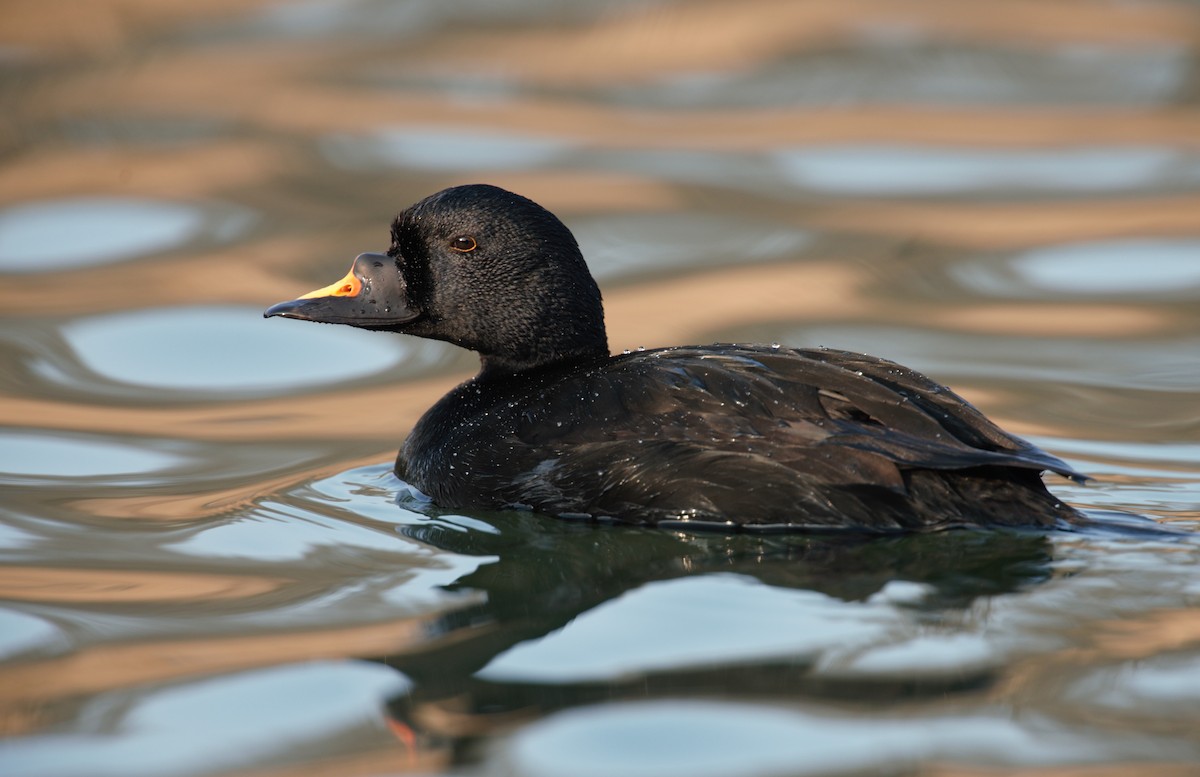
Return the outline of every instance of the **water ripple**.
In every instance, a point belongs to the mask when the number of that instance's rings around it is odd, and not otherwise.
[[[716,214],[631,214],[585,217],[573,223],[573,230],[594,275],[602,280],[679,268],[692,270],[707,266],[727,265],[733,259],[744,263],[777,261],[793,257],[814,242],[811,233],[766,222],[755,223],[742,219],[732,219]]]
[[[573,144],[560,139],[451,128],[432,129],[381,129],[365,136],[338,134],[326,137],[320,143],[321,150],[335,165],[350,170],[373,169],[382,164],[409,169],[469,172],[530,169],[543,166],[561,158]]]
[[[142,440],[136,444],[118,441],[105,437],[35,431],[0,430],[0,482],[21,483],[61,478],[81,479],[120,476],[122,481],[141,480],[140,476],[163,471],[179,465],[188,460],[171,449],[179,447],[169,442],[157,445]]]
[[[121,775],[201,774],[238,769],[274,755],[277,759],[301,743],[310,748],[319,742],[335,750],[349,747],[340,741],[350,732],[359,731],[358,745],[371,730],[379,740],[385,740],[378,723],[383,699],[407,689],[407,680],[384,666],[355,663],[313,662],[240,673],[162,688],[145,693],[128,704],[114,704],[104,697],[88,704],[75,734],[43,734],[7,744],[0,758],[9,777],[41,775]]]
[[[249,213],[243,210],[206,208],[184,203],[122,197],[76,197],[17,205],[0,212],[0,271],[18,273],[54,271],[107,263],[179,248],[203,235],[227,241],[242,232],[251,220]]]
[[[804,662],[833,650],[844,651],[864,643],[881,640],[905,624],[906,619],[889,605],[869,603],[847,603],[818,592],[772,588],[752,579],[731,575],[713,575],[652,583],[614,599],[578,617],[560,631],[540,639],[518,645],[494,658],[477,676],[490,681],[552,682],[609,680],[653,670],[775,658]],[[713,607],[726,614],[719,621],[712,620]],[[629,634],[637,633],[636,644],[629,643]]]
[[[1200,338],[1190,337],[1119,340],[1061,337],[1027,337],[1012,335],[975,335],[966,333],[891,326],[824,325],[799,327],[787,332],[783,342],[878,354],[946,381],[976,376],[1112,388],[1118,387],[1191,393],[1200,378]]]
[[[1166,299],[1195,298],[1200,295],[1200,238],[1141,238],[1070,243],[1035,248],[1012,257],[1007,263],[992,261],[969,261],[948,268],[949,274],[965,286],[986,295],[1014,298],[1046,298],[1100,296],[1109,297],[1152,297]]]
[[[378,373],[410,359],[420,361],[430,350],[409,338],[370,338],[347,328],[282,326],[262,320],[260,309],[232,306],[195,306],[122,312],[77,319],[62,326],[62,335],[85,367],[104,377],[123,384],[195,393],[232,394],[279,392],[348,381]]]
[[[698,777],[729,775],[783,775],[889,773],[939,759],[978,764],[1011,766],[1056,763],[1084,763],[1123,759],[1195,757],[1195,749],[1176,742],[1163,742],[1141,736],[1111,736],[1101,745],[1063,726],[1043,719],[1025,720],[1009,711],[940,717],[860,715],[852,718],[831,708],[786,709],[716,701],[666,701],[589,706],[555,715],[518,733],[505,752],[512,772],[537,777],[593,777],[686,774]]]
[[[989,190],[1096,192],[1165,185],[1167,181],[1193,185],[1200,180],[1200,159],[1193,155],[1158,147],[1080,147],[1060,149],[978,150],[908,146],[859,146],[842,145],[781,149],[773,154],[787,179],[800,188],[842,195],[938,195]]]

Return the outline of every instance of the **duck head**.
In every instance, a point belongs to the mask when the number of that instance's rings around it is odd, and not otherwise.
[[[569,230],[554,215],[528,199],[493,186],[476,184],[446,189],[411,206],[393,220],[390,246],[386,254],[360,253],[345,277],[333,284],[266,309],[264,317],[276,316],[402,333],[446,341],[480,353],[484,375],[518,372],[551,364],[608,355],[600,293]]]

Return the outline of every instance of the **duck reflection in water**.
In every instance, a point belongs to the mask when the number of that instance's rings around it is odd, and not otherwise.
[[[1051,544],[1043,533],[1026,531],[948,532],[889,536],[725,534],[554,522],[532,513],[473,513],[468,521],[446,514],[400,528],[404,535],[453,553],[494,558],[450,586],[451,590],[484,594],[484,601],[440,617],[430,629],[430,642],[375,659],[401,671],[415,682],[411,693],[390,702],[390,713],[442,747],[462,748],[511,725],[560,709],[604,701],[664,698],[733,698],[769,701],[836,700],[870,704],[888,700],[931,698],[986,689],[997,676],[992,665],[867,679],[813,671],[818,660],[844,638],[845,628],[870,630],[886,641],[897,624],[912,619],[956,618],[978,598],[1011,593],[1050,579]],[[540,676],[496,671],[516,651],[534,649],[562,636],[608,606],[620,607],[657,586],[677,586],[692,614],[662,610],[661,629],[639,629],[637,616],[616,614],[614,621],[626,636],[613,635],[583,651],[598,670],[564,674],[548,666]],[[714,590],[730,592],[743,603],[731,608],[701,597]],[[746,640],[777,641],[779,649],[763,654]],[[700,641],[726,644],[726,648],[687,642],[698,616]],[[895,602],[886,595],[898,585],[918,594]],[[729,628],[753,632],[734,636],[730,647]]]

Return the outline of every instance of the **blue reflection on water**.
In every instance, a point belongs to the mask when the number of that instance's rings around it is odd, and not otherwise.
[[[1092,294],[1127,295],[1131,293],[1162,292],[1172,294],[1189,289],[1195,292],[1200,283],[1200,239],[1175,240],[1147,238],[1089,242],[1050,246],[1031,250],[1018,257],[1011,265],[1017,274],[1032,286],[1059,294],[1081,295]]]
[[[1113,339],[952,333],[937,330],[892,326],[847,325],[802,326],[785,331],[784,342],[829,347],[867,353],[886,354],[888,358],[953,384],[966,375],[1107,387],[1120,387],[1190,392],[1200,380],[1200,338],[1193,336],[1117,340]]]
[[[322,140],[320,146],[328,159],[347,169],[371,169],[382,163],[405,168],[424,170],[454,170],[468,172],[496,170],[518,170],[541,166],[557,159],[573,145],[561,139],[445,128],[422,129],[382,129],[364,137],[345,134],[332,135]]]
[[[484,680],[550,682],[610,679],[637,672],[716,663],[784,657],[810,657],[832,648],[844,649],[880,639],[907,620],[893,606],[871,603],[846,603],[816,591],[776,589],[744,576],[721,574],[651,583],[579,616],[558,633],[518,645],[492,660],[479,674]]]
[[[186,461],[184,457],[143,445],[136,445],[114,441],[106,437],[90,437],[81,435],[7,430],[0,433],[0,482],[11,482],[44,477],[83,478],[102,476],[143,474],[162,470]]]
[[[594,276],[602,280],[639,273],[658,272],[673,268],[693,270],[706,266],[727,266],[734,257],[740,263],[779,261],[792,258],[813,243],[812,233],[765,221],[756,222],[709,213],[684,214],[660,214],[624,213],[593,216],[574,220],[572,228]]]
[[[319,547],[330,547],[348,551],[353,548],[391,550],[413,556],[434,557],[431,551],[394,533],[349,523],[338,518],[267,501],[257,507],[253,513],[203,527],[188,538],[164,546],[173,551],[203,558],[248,558],[266,562],[272,562],[302,559]]]
[[[0,272],[39,272],[87,266],[178,248],[206,231],[219,238],[228,238],[249,220],[245,213],[238,213],[212,224],[204,210],[191,205],[155,200],[120,197],[77,197],[17,205],[0,212]]]
[[[670,701],[602,705],[563,712],[519,731],[506,751],[513,772],[534,777],[594,777],[682,774],[698,777],[725,775],[773,775],[891,773],[925,760],[939,758],[1005,765],[1100,762],[1118,753],[1122,757],[1165,758],[1194,756],[1192,748],[1147,738],[1115,736],[1101,745],[1045,719],[1008,714],[897,718],[845,715],[831,708],[789,709],[737,703]]]
[[[0,609],[0,659],[7,659],[36,650],[40,657],[57,652],[67,646],[68,642],[65,636],[51,623],[39,617],[14,610]]]
[[[1008,258],[1006,262],[989,257],[959,262],[945,270],[957,282],[973,291],[993,297],[1009,298],[1116,297],[1130,298],[1151,296],[1167,300],[1200,296],[1200,238],[1145,237],[1063,243],[1034,248]]]
[[[1150,712],[1164,718],[1193,715],[1200,709],[1200,657],[1187,655],[1177,656],[1165,655],[1143,661],[1095,670],[1074,684],[1067,692],[1067,697],[1078,703],[1133,713],[1140,716]]]
[[[833,145],[778,150],[774,155],[787,179],[799,187],[837,194],[874,195],[932,195],[995,189],[1066,191],[1099,191],[1150,186],[1160,187],[1168,180],[1192,183],[1200,180],[1200,158],[1162,147],[1075,147],[1067,149],[975,150],[910,146]]]
[[[92,703],[81,733],[36,736],[7,744],[0,753],[0,764],[7,775],[146,775],[210,773],[256,762],[271,755],[282,756],[299,747],[337,749],[338,740],[356,729],[375,732],[383,741],[380,707],[384,698],[407,690],[407,681],[395,671],[376,664],[313,662],[211,678],[149,692],[133,699],[131,705],[102,700]],[[352,752],[361,739],[341,746]]]
[[[288,326],[289,322],[263,322],[260,309],[228,306],[195,306],[114,313],[79,319],[64,326],[61,332],[86,367],[117,382],[177,390],[280,390],[340,382],[376,373],[398,364],[421,348],[404,338],[370,338],[349,328]]]

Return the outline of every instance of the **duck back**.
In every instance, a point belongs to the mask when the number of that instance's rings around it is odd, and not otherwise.
[[[854,530],[880,532],[942,529],[957,526],[1052,526],[1079,516],[1047,491],[1039,474],[1046,469],[1077,480],[1085,479],[1062,461],[1001,430],[956,394],[917,372],[882,359],[844,351],[732,345],[644,350],[619,356],[582,359],[509,375],[482,375],[456,388],[425,414],[403,446],[395,472],[445,507],[529,508],[561,517],[640,524],[770,530]]]

